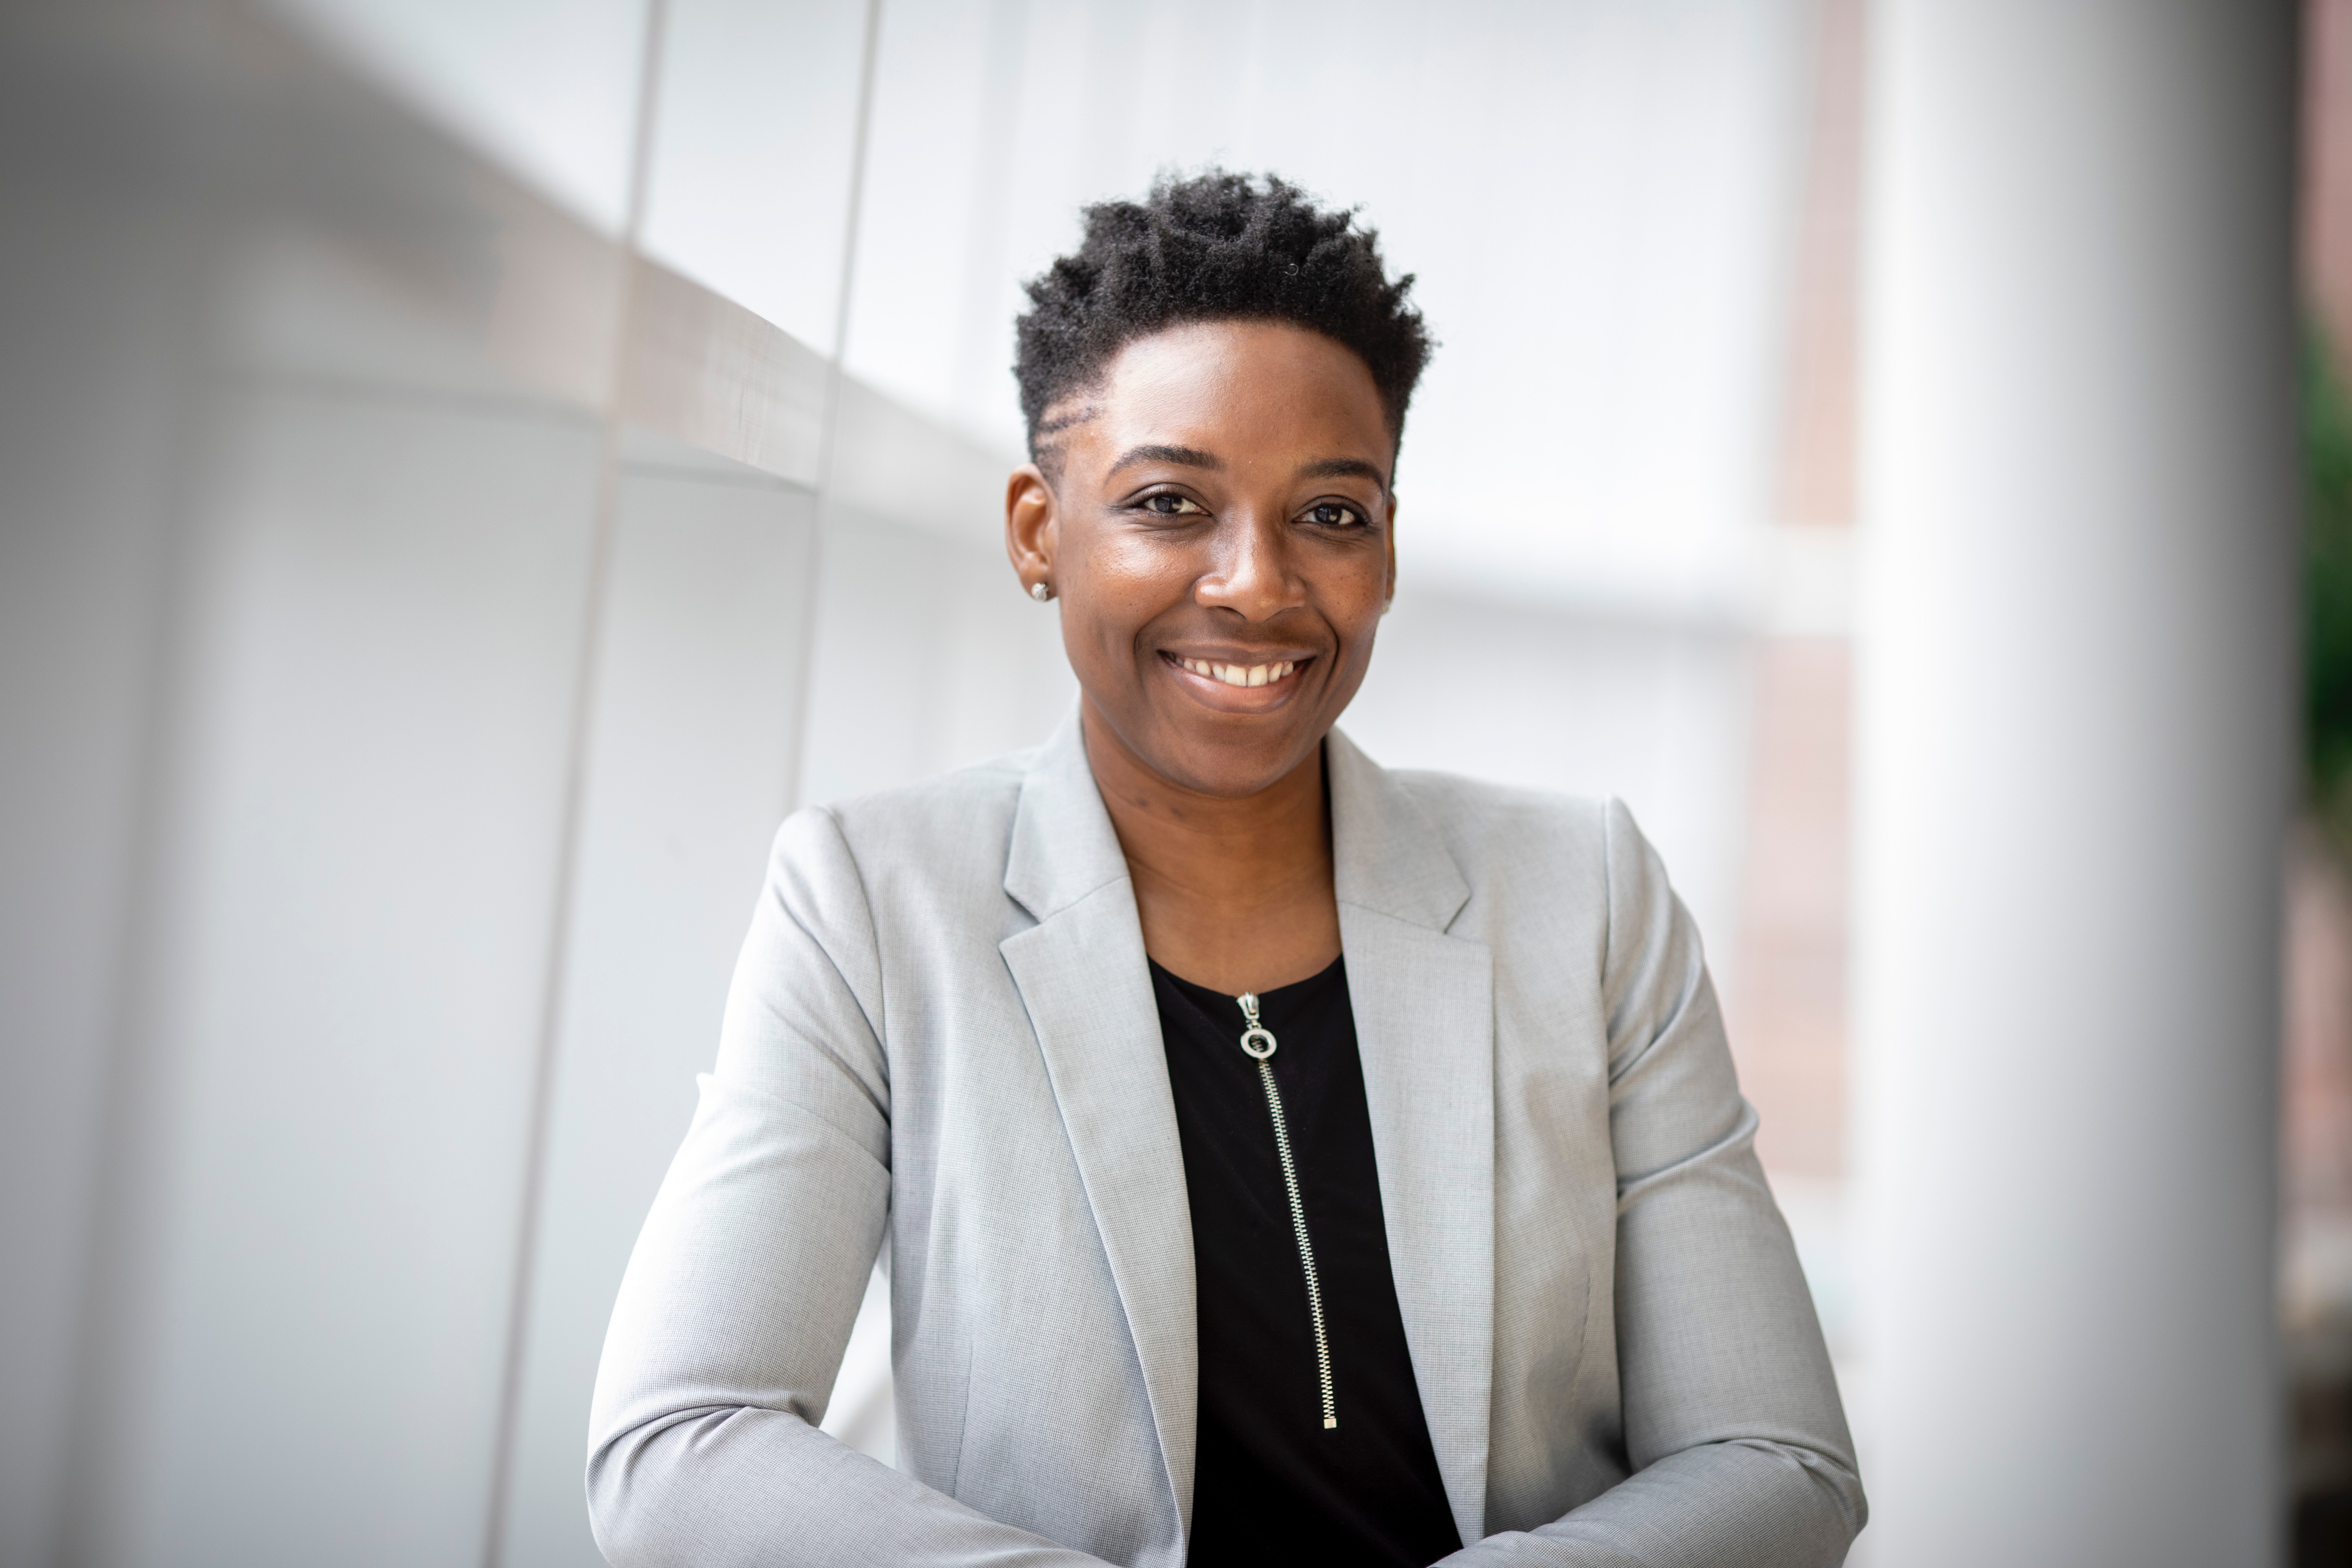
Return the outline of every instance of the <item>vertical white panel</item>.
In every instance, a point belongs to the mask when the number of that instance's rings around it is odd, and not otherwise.
[[[1028,0],[885,0],[877,64],[846,363],[887,393],[1013,451],[1017,427],[1010,419],[1013,263],[1008,250],[1008,199],[1018,173],[1010,163],[1022,92],[1038,86],[1021,75]]]
[[[609,235],[624,226],[646,0],[269,0],[272,6],[478,149]]]
[[[556,861],[593,481],[595,434],[581,421],[310,390],[221,389],[209,395],[216,416],[183,694],[142,1045],[160,1106],[150,1163],[143,1235],[152,1246],[127,1340],[110,1350],[130,1438],[96,1482],[98,1512],[122,1538],[106,1556],[161,1565],[440,1564],[472,1561],[480,1550]]]
[[[0,208],[0,1563],[49,1563],[59,1538],[78,1324],[88,1315],[89,1227],[100,1184],[105,1089],[114,1038],[163,619],[180,420],[197,291],[185,225],[12,188]]]
[[[866,9],[858,0],[673,0],[669,5],[645,247],[648,252],[829,355],[833,347],[845,230]]]
[[[729,977],[762,879],[766,847],[785,810],[801,687],[803,581],[813,531],[813,500],[799,490],[670,474],[633,473],[624,481],[604,628],[561,1049],[557,1066],[504,1561],[509,1568],[596,1567],[602,1563],[588,1529],[583,1482],[589,1403],[607,1318],[631,1246],[695,1105],[694,1076],[711,1066]]]
[[[1864,408],[1865,544],[1858,650],[1856,1152],[1864,1229],[1859,1264],[1868,1401],[1857,1424],[1873,1498],[1874,1561],[1911,1568],[1981,1563],[2150,1568],[2277,1562],[2283,1500],[2273,1290],[2282,837],[2291,785],[2296,488],[2292,233],[2294,8],[2284,4],[2039,5],[2013,0],[1903,0],[1874,12]]]

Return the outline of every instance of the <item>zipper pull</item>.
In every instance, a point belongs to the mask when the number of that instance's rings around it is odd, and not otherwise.
[[[1240,1037],[1241,1048],[1254,1059],[1264,1062],[1275,1053],[1277,1044],[1275,1036],[1261,1025],[1258,999],[1255,993],[1244,993],[1236,999],[1244,1013],[1247,1026]]]

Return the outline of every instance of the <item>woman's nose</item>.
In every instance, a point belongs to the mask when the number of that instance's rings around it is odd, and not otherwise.
[[[1234,609],[1249,621],[1262,621],[1305,602],[1304,584],[1294,573],[1282,521],[1246,516],[1229,517],[1216,540],[1217,561],[1196,585],[1196,600],[1206,606]]]

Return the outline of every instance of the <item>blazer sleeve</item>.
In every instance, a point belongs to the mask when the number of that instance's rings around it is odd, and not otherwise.
[[[1492,1537],[1445,1561],[1462,1564],[1541,1563],[1577,1568],[1822,1568],[1843,1562],[1867,1510],[1829,1358],[1793,1245],[1751,1148],[1757,1116],[1741,1096],[1695,925],[1624,806],[1612,800],[1605,815],[1609,929],[1601,980],[1609,1037],[1610,1123],[1618,1190],[1614,1307],[1625,1441],[1633,1475],[1550,1525]]]
[[[730,988],[716,1069],[701,1080],[700,1106],[632,1252],[604,1348],[592,1408],[586,1493],[596,1542],[614,1568],[888,1564],[988,1564],[1012,1568],[1073,1568],[1098,1561],[995,1521],[836,1441],[818,1429],[887,1219],[890,1195],[888,1063],[882,1046],[880,961],[857,868],[833,816],[810,809],[786,822]]]

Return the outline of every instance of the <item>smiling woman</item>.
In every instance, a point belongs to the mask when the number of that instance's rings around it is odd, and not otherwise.
[[[1017,364],[1033,455],[1006,487],[1007,552],[1031,596],[1058,605],[1079,710],[1044,747],[921,786],[795,815],[780,833],[699,1111],[631,1260],[597,1384],[588,1481],[597,1538],[614,1563],[1836,1563],[1865,1517],[1849,1439],[1803,1278],[1762,1176],[1693,924],[1623,807],[1381,770],[1334,727],[1361,683],[1397,583],[1395,458],[1429,340],[1368,232],[1282,183],[1213,174],[1090,209],[1084,246],[1032,285]],[[817,1430],[877,1250],[891,1277],[902,1470],[883,1468]]]

